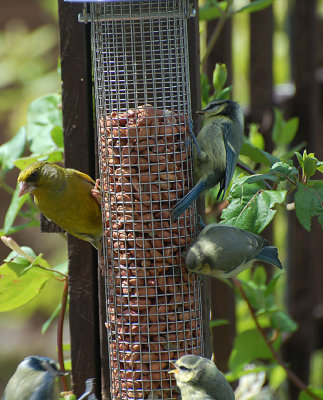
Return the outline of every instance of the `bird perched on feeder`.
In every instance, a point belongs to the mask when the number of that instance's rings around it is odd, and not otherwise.
[[[213,187],[219,183],[220,186],[218,194],[218,198],[223,197],[229,185],[232,178],[242,143],[243,138],[244,118],[241,108],[236,102],[229,100],[214,100],[208,104],[205,108],[197,113],[204,115],[204,124],[196,139],[194,138],[196,145],[193,150],[194,181],[195,185],[186,196],[177,203],[172,212],[173,219],[176,220],[190,205],[201,193]]]
[[[177,385],[181,392],[182,400],[235,400],[234,392],[222,373],[218,369],[212,361],[202,357],[193,355],[185,355],[175,362],[176,369],[169,371],[169,373],[174,373]]]
[[[65,375],[65,373],[59,370],[56,361],[48,357],[32,356],[28,356],[19,364],[14,374],[10,379],[5,389],[2,400],[56,400],[58,397],[58,389],[55,384],[55,378],[60,375]]]
[[[282,265],[278,257],[278,251],[276,247],[271,246],[267,240],[256,234],[232,226],[213,223],[206,226],[200,233],[197,238],[189,248],[186,254],[186,266],[189,271],[203,274],[218,278],[229,278],[238,274],[252,265],[252,261],[258,260],[271,264],[281,269]]]
[[[100,250],[102,246],[102,228],[101,207],[97,192],[97,183],[88,175],[77,170],[69,168],[64,168],[52,163],[46,162],[35,162],[24,170],[20,172],[18,179],[19,187],[19,197],[29,192],[34,195],[35,203],[43,214],[50,220],[54,222],[64,230],[77,238],[90,242],[96,249]]]

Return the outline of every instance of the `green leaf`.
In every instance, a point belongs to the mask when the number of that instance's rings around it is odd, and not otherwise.
[[[40,154],[49,152],[50,151],[57,147],[51,136],[52,130],[56,127],[62,127],[61,95],[57,94],[49,94],[35,100],[29,105],[27,115],[27,123],[26,127],[27,131],[27,137],[30,149],[32,153]]]
[[[303,159],[302,155],[298,152],[296,150],[295,154],[298,160],[300,166],[303,168]]]
[[[34,154],[28,157],[24,157],[16,160],[14,163],[20,170],[23,170],[28,166],[37,161],[41,161],[56,162],[62,161],[63,157],[63,149],[57,149],[59,150],[54,150],[46,153],[40,154]]]
[[[286,380],[287,376],[285,369],[279,365],[276,365],[271,371],[269,377],[270,386],[273,390],[277,390],[280,385]]]
[[[221,217],[224,220],[220,223],[226,223],[258,234],[262,232],[271,221],[276,213],[275,206],[284,202],[287,192],[286,190],[264,190],[264,184],[260,182],[251,184],[245,183],[250,177],[243,177],[235,180],[232,185],[229,195],[229,199],[231,201],[227,208],[223,210]]]
[[[41,332],[43,336],[46,333],[51,324],[57,316],[59,313],[61,309],[61,303],[59,303],[55,310],[53,312],[50,316],[42,326]]]
[[[201,76],[201,93],[202,103],[202,107],[204,107],[209,101],[210,88],[211,88],[206,75],[202,73]]]
[[[284,120],[282,112],[276,108],[274,110],[274,124],[272,134],[272,138],[274,143],[284,145],[291,143],[295,136],[297,132],[299,124],[299,120],[296,116],[286,121]]]
[[[288,144],[292,142],[292,141],[295,137],[298,130],[299,124],[299,118],[295,117],[294,117],[286,121],[283,131],[283,133],[281,139],[282,140],[281,144]]]
[[[266,288],[265,292],[265,296],[268,296],[273,293],[280,277],[283,273],[283,271],[278,271],[274,276],[269,282]]]
[[[219,7],[223,12],[226,10],[227,6],[227,1],[216,2],[218,6],[211,6],[207,4],[199,9],[199,20],[202,21],[209,21],[214,19],[219,18],[222,16],[220,10],[219,12]]]
[[[297,185],[297,190],[294,197],[295,203],[295,209],[296,215],[301,225],[308,231],[310,231],[311,224],[311,220],[313,216],[318,216],[320,224],[323,226],[323,181],[313,181],[308,182],[307,186],[299,182]]]
[[[253,275],[253,280],[258,286],[261,285],[265,285],[267,279],[267,275],[266,271],[264,267],[259,266],[254,270]]]
[[[245,365],[258,359],[272,360],[272,355],[265,342],[263,338],[257,329],[250,329],[243,332],[237,336],[234,341],[234,347],[229,359],[229,367],[233,372],[237,371],[241,371]]]
[[[318,160],[314,157],[307,157],[303,160],[303,164],[304,174],[307,178],[309,178],[315,174],[317,167]]]
[[[14,161],[22,155],[25,149],[26,141],[26,132],[25,127],[22,127],[15,136],[4,144],[0,146],[0,168],[6,172],[14,167]]]
[[[26,196],[18,197],[19,190],[19,186],[17,186],[13,194],[10,205],[7,211],[4,222],[3,233],[6,235],[10,234],[13,224],[19,212],[19,211],[23,205],[27,200],[28,196]]]
[[[226,65],[224,64],[216,63],[215,70],[214,68],[213,74],[213,78],[212,83],[213,81],[213,87],[216,93],[220,93],[222,90],[224,86],[227,79],[227,72]]]
[[[320,399],[323,399],[323,389],[321,388],[316,388],[309,386],[308,389]],[[299,396],[298,399],[299,400],[313,400],[313,397],[309,396],[305,391],[302,391]]]
[[[247,5],[241,8],[236,11],[238,13],[247,13],[256,12],[266,8],[271,5],[273,0],[254,0]]]
[[[229,323],[229,321],[225,319],[218,319],[214,320],[210,320],[210,328],[226,325],[230,324]]]
[[[51,276],[50,272],[37,268],[27,268],[30,264],[26,259],[23,266],[19,261],[24,258],[20,256],[18,259],[14,257],[14,262],[7,262],[0,266],[0,298],[1,296],[0,309],[1,312],[8,311],[22,306],[30,301],[38,295],[43,288],[45,284]]]
[[[35,219],[33,219],[23,224],[18,224],[20,225],[13,226],[10,228],[5,232],[2,229],[0,232],[0,236],[1,236],[5,235],[10,236],[22,230],[24,230],[28,228],[39,226],[40,224],[39,220]]]
[[[51,134],[51,136],[54,142],[58,148],[64,148],[63,131],[62,127],[60,126],[56,126],[52,129]]]
[[[278,330],[281,332],[285,332],[290,333],[296,331],[298,327],[297,323],[292,320],[290,316],[283,311],[282,312],[281,310],[276,312],[271,315],[272,326],[273,328]]]
[[[256,163],[261,163],[265,165],[270,166],[280,161],[279,159],[273,156],[265,151],[258,148],[254,146],[245,139],[244,143],[243,143],[240,151],[240,155],[244,155],[249,157],[250,159]]]
[[[262,150],[264,150],[265,147],[265,143],[263,135],[259,132],[259,124],[253,123],[251,123],[249,127],[249,139],[251,144],[256,147]]]

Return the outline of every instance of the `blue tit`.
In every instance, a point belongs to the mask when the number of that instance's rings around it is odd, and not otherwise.
[[[244,121],[243,113],[240,107],[236,102],[229,100],[214,100],[207,105],[203,110],[197,112],[204,115],[204,124],[196,139],[196,145],[193,150],[194,181],[195,185],[186,196],[177,203],[172,212],[173,220],[176,220],[197,198],[203,192],[220,183],[218,198],[223,197],[232,179],[243,139]]]
[[[197,238],[189,248],[186,254],[186,266],[189,271],[203,274],[218,278],[229,278],[238,274],[252,265],[252,261],[256,260],[265,262],[273,265],[281,269],[282,265],[278,257],[278,251],[276,247],[271,246],[267,240],[256,234],[231,226],[213,223],[206,226],[200,233]]]
[[[5,389],[2,400],[54,400],[58,399],[58,392],[55,383],[55,378],[60,375],[64,375],[65,373],[58,370],[58,366],[55,360],[47,357],[33,356],[28,356],[19,364],[14,374],[10,379]]]
[[[175,369],[168,372],[175,374],[176,382],[181,392],[182,400],[234,400],[235,398],[233,390],[223,375],[212,361],[202,357],[193,355],[185,355],[175,362]]]

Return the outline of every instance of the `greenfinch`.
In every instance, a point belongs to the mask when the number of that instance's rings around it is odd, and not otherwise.
[[[41,212],[50,220],[54,222],[64,230],[70,234],[82,240],[90,242],[96,249],[100,250],[102,246],[102,225],[101,208],[96,189],[96,182],[86,174],[74,169],[61,167],[55,164],[47,162],[35,162],[24,170],[20,172],[18,179],[19,187],[19,196],[29,193],[33,193],[35,202]]]
[[[199,356],[191,355],[185,355],[175,362],[176,369],[169,371],[169,373],[174,373],[177,385],[181,392],[182,400],[235,400],[234,392],[222,373],[218,369],[214,363],[210,360]]]
[[[196,139],[194,138],[196,145],[193,150],[194,182],[195,186],[178,202],[172,211],[172,217],[175,221],[202,192],[220,184],[220,189],[218,193],[218,198],[225,193],[230,183],[233,176],[237,160],[243,140],[244,118],[242,111],[238,103],[230,100],[214,100],[198,113],[204,115],[204,124]]]

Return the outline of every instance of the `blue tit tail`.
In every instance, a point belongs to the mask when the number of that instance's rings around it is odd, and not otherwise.
[[[174,221],[186,210],[201,193],[207,189],[207,185],[206,185],[205,181],[201,181],[191,189],[189,193],[184,196],[176,205],[173,209],[172,212],[172,218]]]
[[[259,254],[258,254],[256,259],[260,261],[264,261],[273,265],[281,269],[282,269],[282,266],[280,261],[278,257],[278,251],[276,247],[271,246],[267,246],[263,248]]]

